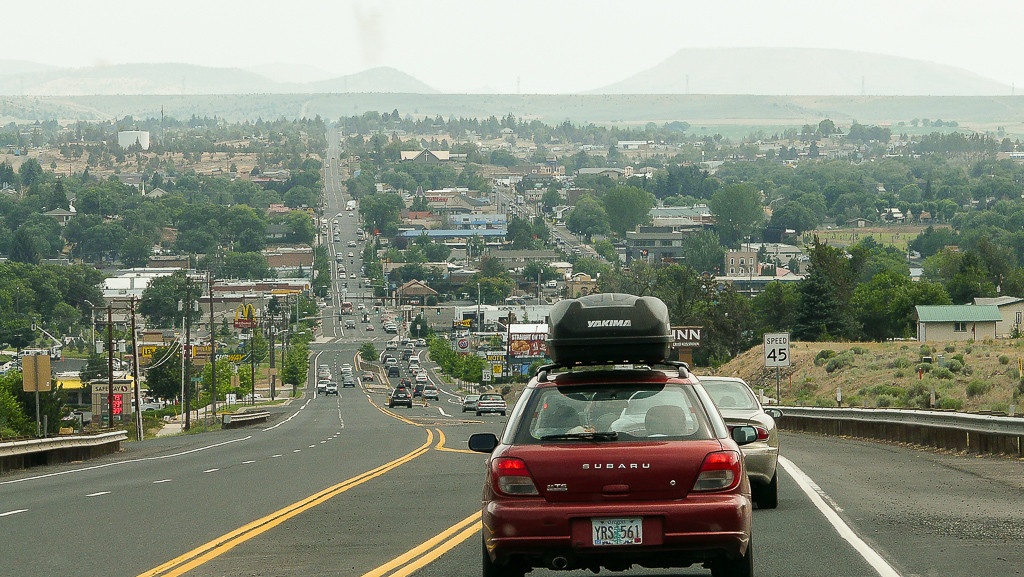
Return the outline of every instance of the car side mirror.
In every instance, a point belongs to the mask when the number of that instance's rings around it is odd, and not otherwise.
[[[732,429],[732,438],[740,446],[751,443],[757,440],[758,436],[757,430],[753,426],[746,425],[742,426],[738,426]]]
[[[783,413],[780,409],[772,408],[768,408],[764,410],[766,414],[777,420],[783,417]]]
[[[490,453],[498,446],[498,438],[492,433],[475,433],[470,436],[468,443],[470,449],[477,452]]]

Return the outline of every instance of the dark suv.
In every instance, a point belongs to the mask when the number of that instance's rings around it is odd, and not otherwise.
[[[404,387],[400,387],[393,390],[390,395],[388,401],[388,407],[393,408],[397,405],[403,405],[409,408],[413,407],[413,401],[408,389]]]
[[[655,298],[608,294],[560,302],[552,309],[547,350],[555,363],[541,368],[523,391],[500,438],[491,433],[473,434],[469,441],[470,449],[488,454],[482,506],[483,577],[520,577],[537,566],[557,570],[625,571],[634,565],[656,569],[705,565],[717,577],[748,577],[753,574],[750,487],[739,446],[757,440],[757,431],[748,425],[729,430],[707,392],[683,363],[665,363],[671,338],[665,305]],[[608,370],[607,365],[633,363],[636,368]]]

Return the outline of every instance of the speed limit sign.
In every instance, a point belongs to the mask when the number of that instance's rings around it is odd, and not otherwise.
[[[764,336],[764,355],[765,367],[787,367],[791,365],[790,354],[790,337],[789,333],[766,333]]]

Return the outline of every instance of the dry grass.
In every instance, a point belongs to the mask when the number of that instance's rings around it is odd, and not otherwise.
[[[1014,401],[1015,392],[1022,387],[1017,364],[1024,355],[1024,342],[1003,339],[980,342],[922,343],[914,341],[873,343],[791,342],[792,367],[781,369],[781,403],[823,406],[836,406],[836,389],[841,387],[844,405],[875,407],[882,406],[927,408],[930,404],[931,390],[935,391],[936,407],[978,412],[985,411],[1006,412]],[[767,396],[775,397],[776,370],[764,368],[763,349],[758,346],[740,355],[719,369],[716,374],[743,378],[755,388],[763,388]],[[831,350],[849,360],[850,365],[828,372],[826,363],[814,361],[820,351]],[[946,372],[957,364],[952,360],[960,355],[964,358],[964,369]],[[933,359],[931,365],[920,362],[927,346]]]

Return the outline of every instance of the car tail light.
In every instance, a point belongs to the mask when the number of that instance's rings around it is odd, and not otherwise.
[[[735,488],[742,478],[742,463],[740,453],[733,451],[721,451],[708,454],[703,461],[699,475],[694,485],[693,490],[698,492],[725,491]]]
[[[767,428],[760,426],[755,426],[757,433],[757,441],[767,441],[769,438],[769,432]]]
[[[525,463],[522,459],[505,457],[500,457],[493,460],[492,465],[492,470],[497,490],[505,495],[522,496],[538,495],[539,493],[527,468]]]

